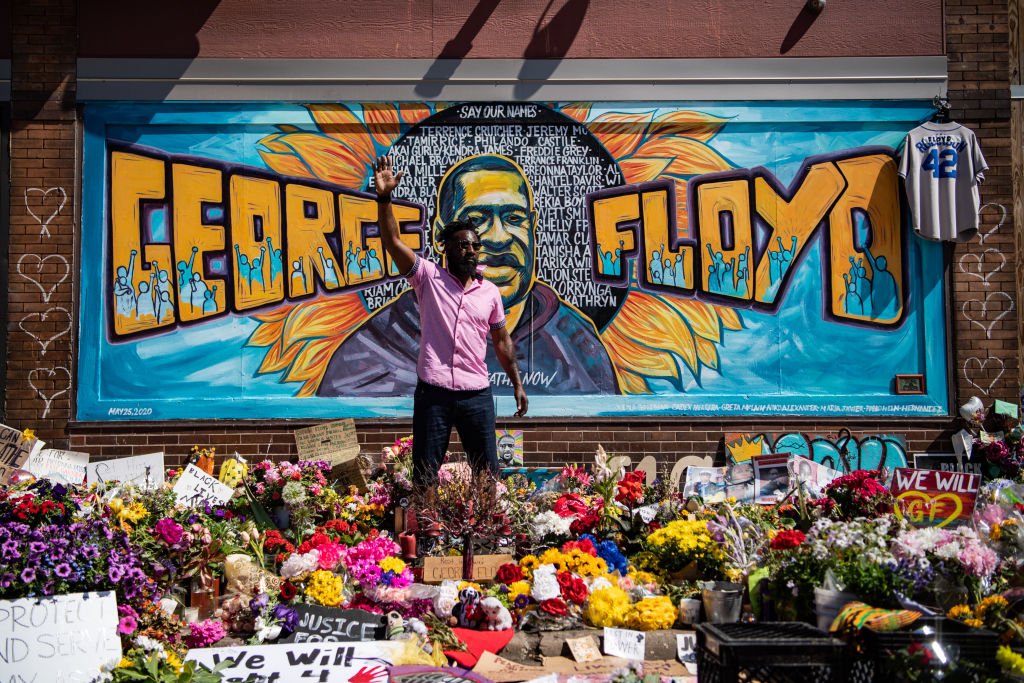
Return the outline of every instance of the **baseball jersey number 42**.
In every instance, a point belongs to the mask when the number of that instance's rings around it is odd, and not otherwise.
[[[940,152],[935,148],[932,148],[922,163],[921,169],[927,171],[931,171],[934,178],[956,178],[957,174],[956,169],[958,157],[956,150],[952,149],[945,149]]]

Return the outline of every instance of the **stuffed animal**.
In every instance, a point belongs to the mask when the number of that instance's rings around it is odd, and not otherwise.
[[[440,619],[447,623],[452,616],[453,610],[458,599],[458,591],[457,584],[453,581],[445,579],[438,587],[433,602],[435,615]]]
[[[484,621],[485,629],[491,631],[498,631],[510,629],[513,624],[511,615],[509,611],[497,598],[491,597],[486,597],[481,600],[479,604],[484,617]]]
[[[479,609],[480,595],[479,591],[472,587],[467,586],[459,592],[459,599],[452,611],[452,615],[458,626],[464,628],[477,629],[481,621],[483,616]]]

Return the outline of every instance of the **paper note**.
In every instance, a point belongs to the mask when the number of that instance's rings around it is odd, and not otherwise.
[[[462,556],[449,556],[435,557],[432,556],[424,558],[423,571],[423,583],[439,583],[445,579],[458,580],[462,578],[463,560]]]
[[[645,644],[646,636],[643,632],[625,629],[604,627],[604,654],[631,660],[643,660],[645,656]]]
[[[588,636],[574,639],[567,639],[566,643],[574,659],[578,662],[586,662],[599,660],[602,656],[595,638]]]

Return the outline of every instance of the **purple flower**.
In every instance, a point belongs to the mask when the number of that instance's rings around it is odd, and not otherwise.
[[[121,566],[112,564],[108,570],[108,577],[112,583],[116,583],[120,582],[124,576],[124,571]]]
[[[267,605],[269,601],[269,595],[265,593],[261,593],[250,601],[250,610],[253,612],[254,616],[259,616]]]
[[[46,544],[40,541],[31,541],[29,544],[29,552],[34,555],[39,555],[43,553],[46,549]]]
[[[18,550],[18,542],[12,539],[0,543],[0,557],[6,560],[20,559],[21,554]]]
[[[84,559],[91,560],[97,559],[99,556],[99,550],[97,546],[93,544],[84,546],[81,550],[81,555]]]
[[[31,583],[35,580],[36,576],[36,572],[34,567],[29,566],[24,569],[21,573],[21,578],[24,583]]]
[[[298,618],[297,611],[283,604],[278,604],[273,611],[273,615],[280,623],[283,632],[290,633],[294,631],[297,624]]]
[[[16,577],[14,573],[9,572],[5,572],[0,578],[0,587],[5,588],[10,587]]]
[[[54,572],[58,577],[62,578],[66,578],[72,574],[72,569],[70,565],[66,562],[61,562],[54,568]]]

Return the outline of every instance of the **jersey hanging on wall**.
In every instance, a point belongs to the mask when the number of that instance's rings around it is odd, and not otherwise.
[[[972,130],[954,122],[943,123],[927,122],[908,133],[904,141],[898,174],[904,178],[914,231],[927,239],[963,242],[972,239],[978,231],[980,201],[979,186],[988,167]]]

